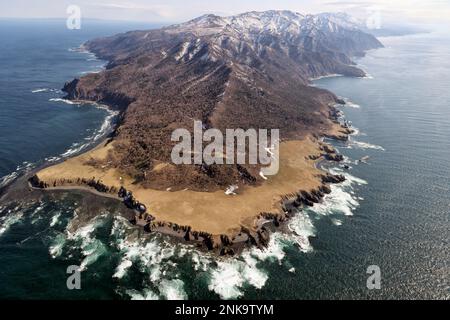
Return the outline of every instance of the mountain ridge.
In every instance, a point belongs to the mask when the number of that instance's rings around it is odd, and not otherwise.
[[[170,163],[170,154],[173,144],[170,140],[171,132],[177,128],[192,129],[193,120],[201,120],[206,126],[223,130],[229,128],[281,129],[281,140],[297,139],[310,135],[325,135],[333,125],[332,117],[333,110],[329,105],[338,99],[330,92],[309,86],[311,78],[331,74],[363,77],[365,73],[354,65],[351,57],[382,46],[376,38],[358,29],[357,25],[340,15],[304,15],[288,11],[266,11],[262,12],[249,12],[229,17],[205,15],[187,22],[155,30],[134,31],[86,42],[85,48],[109,62],[105,70],[97,74],[90,74],[66,84],[67,98],[102,102],[122,110],[122,118],[113,138],[115,146],[102,166],[114,166],[146,187],[158,189],[175,188],[180,190],[186,188],[200,191],[221,189],[230,184],[257,184],[262,182],[258,176],[259,166],[179,166],[167,165],[161,170],[154,170],[159,163]]]

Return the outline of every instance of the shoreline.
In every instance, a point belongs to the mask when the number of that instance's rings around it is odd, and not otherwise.
[[[286,226],[287,222],[298,210],[321,202],[323,197],[330,192],[329,184],[343,182],[345,178],[332,175],[318,168],[318,164],[322,161],[341,161],[343,157],[336,153],[332,146],[315,137],[307,136],[321,154],[304,154],[311,162],[310,170],[314,169],[320,173],[319,182],[312,188],[298,188],[287,193],[278,195],[276,203],[277,210],[258,211],[254,210],[252,214],[250,223],[243,224],[239,223],[238,227],[228,232],[220,232],[216,233],[205,231],[200,228],[193,228],[187,223],[182,223],[168,219],[154,218],[150,209],[150,222],[145,215],[141,220],[135,209],[134,218],[126,218],[133,224],[149,232],[157,232],[168,235],[184,242],[192,244],[201,249],[214,252],[221,255],[233,255],[248,247],[256,246],[260,248],[266,246],[269,241],[271,233],[275,230],[281,230],[285,232],[290,232]],[[40,178],[31,185],[30,181],[41,172],[68,162],[74,159],[90,153],[111,143],[114,131],[120,126],[120,120],[112,123],[110,132],[105,134],[105,138],[90,145],[88,149],[66,158],[62,158],[54,162],[46,162],[1,188],[0,193],[0,200],[8,193],[9,186],[13,185],[16,181],[25,179],[29,188],[34,191],[42,191],[51,193],[77,191],[86,192],[97,197],[108,198],[123,203],[123,200],[114,193],[100,192],[91,187],[83,185],[63,185],[51,187],[43,185],[39,186]],[[333,128],[321,136],[338,140],[346,140],[353,130],[338,123],[339,112],[332,104],[328,105],[333,111],[330,116],[330,120],[334,123]],[[103,103],[83,100],[74,100],[74,102],[85,103],[105,107],[114,112],[115,108]],[[295,143],[299,140],[282,141],[282,143]],[[210,192],[191,191],[200,194],[209,194]],[[346,102],[338,101],[339,105]],[[257,187],[247,187],[251,189]]]
[[[150,215],[142,218],[135,210],[135,217],[128,220],[137,226],[142,227],[148,232],[158,232],[172,236],[210,251],[214,251],[222,255],[232,255],[246,247],[255,245],[259,247],[264,246],[268,243],[271,231],[275,228],[290,232],[284,227],[291,216],[299,209],[321,202],[323,197],[330,192],[329,184],[342,182],[346,178],[334,176],[318,168],[317,164],[321,161],[339,161],[343,160],[336,152],[333,147],[317,139],[308,136],[308,140],[318,148],[319,154],[303,154],[309,157],[310,168],[305,170],[313,170],[320,175],[318,183],[311,187],[300,187],[285,194],[279,194],[276,203],[277,210],[253,210],[250,221],[247,216],[246,222],[242,221],[237,227],[225,232],[207,232],[211,230],[194,227],[187,223],[171,218],[165,219],[157,215],[153,217],[154,210],[147,202],[143,202],[150,210]],[[97,196],[112,198],[118,201],[123,200],[113,193],[117,191],[118,186],[109,186],[109,188],[116,187],[108,192],[99,192],[91,187],[70,184],[50,186],[49,181],[39,186],[38,174],[46,169],[58,166],[54,164],[48,164],[28,176],[38,178],[34,182],[34,186],[43,187],[46,192],[75,190],[89,192]],[[323,136],[342,140],[346,139],[352,130],[336,124],[335,131]],[[90,153],[109,144],[110,137],[80,155],[63,160],[59,164],[63,164],[73,159]],[[194,195],[207,196],[214,193],[189,191],[194,193]],[[227,200],[216,192],[214,201],[220,203],[220,199]],[[282,143],[294,145],[300,141],[286,141]],[[166,191],[166,194],[172,195],[177,193]],[[237,195],[245,197],[247,189],[243,194]],[[136,200],[142,200],[138,193]],[[237,196],[225,196],[229,199]],[[251,189],[258,189],[258,187],[248,187]],[[340,131],[345,129],[347,132]]]

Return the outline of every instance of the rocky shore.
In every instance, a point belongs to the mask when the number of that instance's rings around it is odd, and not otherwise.
[[[308,191],[303,190],[282,195],[280,202],[280,210],[276,212],[261,212],[254,215],[253,227],[243,226],[233,232],[225,234],[219,234],[193,229],[192,226],[156,219],[149,210],[136,199],[131,195],[126,197],[127,190],[116,186],[109,186],[94,177],[90,179],[81,178],[73,179],[62,178],[53,180],[52,182],[40,180],[37,173],[28,178],[29,187],[34,191],[41,190],[45,192],[70,192],[76,190],[93,194],[97,197],[107,197],[122,202],[126,213],[126,218],[134,225],[149,233],[157,232],[171,236],[180,241],[192,244],[198,248],[224,256],[237,254],[245,248],[252,246],[263,247],[269,243],[271,231],[278,230],[289,232],[286,227],[287,221],[301,209],[322,202],[325,195],[331,193],[330,184],[343,182],[346,178],[341,175],[333,175],[322,171],[320,178],[320,184],[315,188]],[[342,156],[338,154],[334,148],[328,144],[322,142],[318,142],[321,153],[308,156],[316,164],[321,161],[334,161],[338,162],[342,160]],[[342,132],[349,132],[344,127]],[[340,134],[337,138],[343,138]]]

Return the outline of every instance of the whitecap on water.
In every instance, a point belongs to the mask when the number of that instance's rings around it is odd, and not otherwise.
[[[78,229],[72,233],[66,231],[67,235],[67,240],[78,242],[80,242],[79,247],[84,257],[80,265],[80,269],[83,271],[90,265],[97,261],[101,256],[107,252],[107,248],[100,240],[96,239],[93,234],[98,227],[102,226],[105,222],[107,214],[102,215],[98,216],[91,220],[90,223]]]
[[[236,259],[231,259],[228,261],[221,261],[217,262],[218,267],[211,271],[211,278],[208,286],[209,290],[213,291],[223,299],[235,299],[241,297],[244,293],[242,288],[246,282],[250,283],[256,287],[261,288],[265,283],[268,277],[264,272],[256,267],[254,258],[247,256],[247,259],[243,261]]]
[[[49,248],[49,253],[53,259],[54,258],[59,257],[62,253],[63,252],[63,248],[66,242],[66,238],[64,234],[58,234],[54,239],[52,243]]]
[[[249,249],[251,254],[256,257],[260,260],[263,261],[267,260],[276,261],[280,264],[285,255],[284,248],[292,242],[286,235],[279,232],[276,232],[271,235],[269,242],[265,248],[255,248]],[[245,255],[246,251],[242,254]]]
[[[6,186],[8,184],[17,178],[19,174],[20,173],[16,171],[14,172],[13,172],[0,178],[0,187]]]
[[[164,278],[159,285],[159,290],[163,297],[167,299],[168,300],[186,300],[187,298],[186,291],[185,293],[184,286],[184,282],[179,279],[165,280]]]
[[[354,108],[358,109],[362,107],[361,106],[348,100],[348,102],[347,100],[345,106],[350,108]]]
[[[340,99],[344,100],[345,104],[338,104],[338,106],[342,106],[350,108],[354,108],[358,109],[362,107],[359,104],[355,103],[349,99],[345,97],[340,97]]]
[[[313,249],[310,243],[309,238],[315,235],[316,231],[314,226],[308,214],[304,211],[298,211],[295,215],[288,223],[288,227],[293,234],[288,237],[295,241],[301,251],[306,253],[312,251]]]
[[[31,90],[32,93],[39,93],[48,92],[57,93],[61,93],[62,91],[58,89],[48,88],[39,88]]]
[[[372,149],[376,150],[385,151],[385,149],[381,146],[364,142],[351,139],[349,139],[348,144],[348,148],[367,149]]]
[[[26,161],[22,163],[23,164],[17,166],[15,171],[11,173],[0,178],[0,188],[6,186],[17,178],[18,178],[20,174],[29,172],[31,170],[35,167],[35,164]]]
[[[30,92],[35,93],[46,92],[50,90],[47,88],[37,88],[39,89],[35,89]]]
[[[365,180],[355,177],[339,168],[330,168],[328,171],[332,174],[340,174],[345,176],[346,180],[339,184],[334,184],[330,186],[331,190],[330,194],[325,195],[323,202],[314,205],[313,207],[306,209],[309,212],[321,215],[327,216],[335,214],[341,214],[349,216],[354,214],[353,212],[359,205],[358,197],[354,196],[354,185],[364,185],[368,183]]]
[[[59,219],[61,216],[61,212],[57,212],[51,219],[50,223],[50,227],[54,227],[59,221]]]
[[[282,263],[286,257],[286,248],[293,245],[297,246],[301,252],[307,253],[313,250],[309,238],[316,235],[313,217],[332,216],[332,223],[339,226],[342,222],[342,218],[338,215],[350,215],[359,204],[357,197],[351,194],[355,186],[368,183],[338,168],[327,169],[331,174],[343,174],[347,180],[340,184],[332,185],[330,194],[325,196],[323,203],[316,204],[312,207],[298,212],[288,223],[291,233],[274,232],[271,236],[267,247],[262,249],[254,247],[244,250],[240,255],[231,258],[221,259],[204,252],[198,251],[192,246],[167,242],[165,237],[155,234],[142,237],[134,237],[136,230],[125,218],[115,217],[111,232],[112,243],[119,251],[121,257],[117,265],[113,276],[123,285],[127,284],[126,275],[133,268],[139,270],[149,282],[143,290],[125,290],[125,294],[132,299],[187,299],[188,295],[185,290],[185,280],[181,271],[178,266],[181,258],[192,268],[192,273],[202,273],[207,277],[200,277],[207,280],[207,288],[223,299],[233,299],[243,297],[248,286],[258,289],[263,288],[269,278],[269,274],[265,267],[267,263],[277,263],[290,272],[296,272],[294,266]],[[80,231],[83,235],[91,234],[87,226],[85,232]]]
[[[74,101],[66,99],[60,98],[50,98],[49,101],[54,102],[61,102],[71,105],[79,105],[82,103],[80,102]]]
[[[195,272],[200,270],[203,271],[207,271],[211,262],[211,259],[204,254],[196,251],[192,251],[191,254],[191,260],[193,264]]]
[[[131,299],[132,300],[157,300],[159,299],[158,295],[148,288],[147,288],[140,292],[136,290],[128,290],[125,292]]]
[[[97,261],[99,257],[100,257],[107,252],[107,249],[105,245],[99,240],[94,238],[95,239],[90,239],[86,241],[83,241],[83,243],[81,247],[82,251],[82,253],[85,257],[82,261],[80,265],[80,270],[83,271],[87,269],[87,267]]]
[[[240,256],[217,262],[216,268],[210,265],[208,271],[210,274],[210,280],[208,286],[209,289],[217,294],[223,299],[233,299],[241,297],[244,293],[244,287],[247,285],[252,286],[257,289],[261,289],[265,284],[269,277],[267,271],[258,265],[259,262],[266,261],[278,262],[279,265],[285,256],[284,248],[295,241],[287,235],[277,232],[272,234],[267,247],[262,249],[256,248],[248,249],[243,251]]]
[[[225,259],[219,259],[185,245],[177,245],[177,248],[158,237],[146,240],[140,239],[133,241],[125,240],[126,234],[122,233],[123,228],[118,225],[127,222],[123,219],[116,220],[113,234],[118,235],[117,245],[121,252],[122,257],[116,268],[114,277],[121,280],[132,266],[136,266],[147,275],[155,289],[145,289],[141,292],[131,291],[126,292],[132,299],[165,298],[163,299],[187,298],[183,281],[178,278],[177,264],[172,260],[183,257],[190,259],[193,272],[206,272],[208,289],[223,299],[235,299],[243,296],[247,287],[263,288],[269,278],[269,274],[261,263],[277,263],[281,265],[286,256],[285,247],[297,245],[300,251],[306,253],[313,250],[309,240],[316,232],[311,215],[351,214],[351,210],[358,206],[358,202],[349,192],[354,184],[366,184],[364,180],[354,177],[338,169],[329,169],[332,174],[344,174],[347,179],[344,183],[333,186],[331,194],[327,196],[324,202],[304,211],[299,211],[289,222],[290,234],[278,232],[273,233],[266,248],[260,249],[256,247],[244,250],[239,256]],[[335,218],[334,222],[337,226],[341,220]],[[288,266],[286,270],[292,270],[293,266]]]
[[[22,210],[18,211],[19,208],[17,208],[13,210],[9,210],[7,214],[1,217],[0,218],[0,236],[1,236],[8,231],[11,227],[12,226],[22,221],[24,214]]]
[[[123,258],[119,265],[116,268],[113,278],[117,278],[121,279],[125,275],[127,271],[132,265],[133,264],[132,261],[127,258]]]
[[[187,299],[187,295],[184,289],[184,282],[173,275],[176,274],[177,264],[170,259],[176,257],[175,252],[175,246],[158,237],[154,238],[143,238],[133,241],[125,239],[126,234],[121,231],[125,229],[116,226],[114,233],[116,236],[116,245],[121,253],[122,257],[115,270],[113,277],[120,280],[126,275],[130,267],[134,265],[144,274],[146,274],[150,283],[157,288],[158,292],[156,292],[150,288],[146,288],[140,292],[136,290],[129,290],[125,292],[133,299],[156,299],[161,298],[173,300],[180,300]]]
[[[89,142],[83,144],[79,142],[74,143],[63,153],[59,156],[64,158],[72,156],[75,154],[79,153],[106,135],[112,128],[112,121],[114,117],[118,115],[118,111],[113,111],[109,109],[105,106],[100,104],[93,103],[89,103],[100,109],[107,110],[108,114],[105,118],[100,128],[96,129],[93,134],[83,139]]]

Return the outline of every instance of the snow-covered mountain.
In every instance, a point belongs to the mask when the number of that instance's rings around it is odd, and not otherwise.
[[[171,26],[165,29],[169,33],[184,33],[189,32],[198,37],[209,36],[216,36],[216,41],[231,38],[250,43],[252,47],[265,46],[273,47],[277,45],[293,46],[310,50],[336,50],[350,55],[360,53],[368,49],[382,45],[372,36],[361,31],[361,22],[344,13],[325,13],[314,15],[305,15],[289,11],[266,11],[264,12],[250,12],[228,17],[222,17],[214,15],[205,15],[182,24]],[[316,45],[310,46],[313,41]]]

